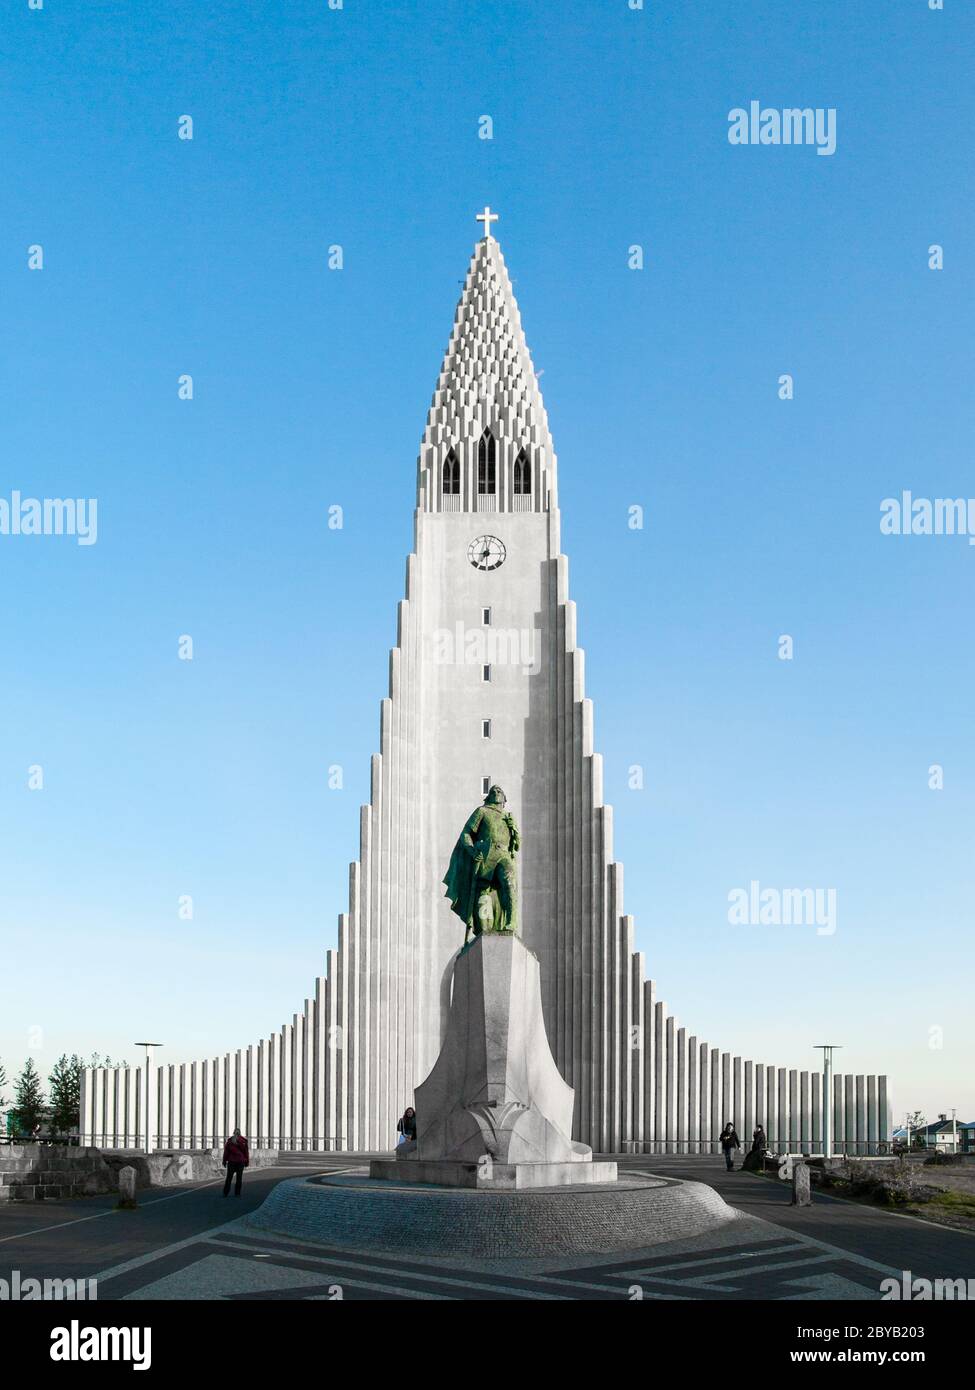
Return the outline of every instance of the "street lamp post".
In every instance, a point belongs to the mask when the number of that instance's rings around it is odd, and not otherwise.
[[[161,1042],[142,1041],[135,1044],[146,1049],[145,1071],[146,1080],[145,1089],[145,1146],[147,1154],[152,1153],[151,1118],[151,1054],[150,1049],[163,1046]]]
[[[832,1158],[832,1065],[833,1051],[842,1045],[830,1044],[814,1045],[824,1053],[823,1064],[822,1125],[824,1159]]]

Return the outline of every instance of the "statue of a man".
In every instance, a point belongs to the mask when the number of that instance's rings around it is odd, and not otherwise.
[[[475,937],[486,931],[514,933],[518,930],[516,855],[520,847],[519,831],[513,816],[505,811],[506,797],[501,787],[491,786],[483,805],[472,813],[454,849],[444,881],[452,910],[465,921],[465,945],[471,931]]]

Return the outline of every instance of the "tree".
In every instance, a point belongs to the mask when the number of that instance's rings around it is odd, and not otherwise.
[[[80,1100],[81,1072],[84,1064],[80,1056],[62,1054],[56,1063],[49,1077],[50,1093],[51,1128],[55,1133],[64,1134],[80,1125]]]
[[[7,1108],[7,1101],[3,1089],[7,1083],[7,1076],[2,1062],[0,1062],[0,1127],[2,1127],[5,1112]]]
[[[32,1061],[29,1057],[22,1071],[15,1083],[15,1107],[21,1132],[31,1134],[40,1121],[45,1107],[45,1100],[39,1075]]]

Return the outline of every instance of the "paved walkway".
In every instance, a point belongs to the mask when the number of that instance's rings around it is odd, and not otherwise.
[[[351,1253],[248,1229],[245,1218],[280,1180],[349,1166],[349,1157],[325,1156],[320,1166],[280,1167],[247,1174],[242,1199],[222,1198],[220,1182],[144,1195],[136,1213],[115,1211],[113,1197],[0,1207],[0,1276],[98,1278],[100,1299],[343,1299],[670,1300],[876,1300],[882,1277],[906,1269],[925,1277],[975,1277],[975,1237],[853,1204],[817,1197],[811,1209],[792,1209],[787,1185],[741,1172],[726,1174],[722,1158],[649,1157],[622,1159],[625,1168],[708,1182],[742,1215],[713,1236],[677,1241],[619,1258],[477,1263]]]

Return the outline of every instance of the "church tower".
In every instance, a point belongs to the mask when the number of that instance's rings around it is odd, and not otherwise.
[[[830,1117],[835,1152],[873,1153],[890,1135],[886,1076],[832,1076],[832,1095],[823,1097],[819,1073],[744,1061],[680,1027],[645,976],[631,918],[624,914],[622,866],[613,860],[612,810],[603,803],[602,780],[565,556],[560,553],[556,454],[508,273],[486,207],[423,434],[418,461],[414,551],[408,558],[387,696],[381,703],[379,752],[372,757],[369,804],[360,809],[360,856],[350,869],[348,911],[340,915],[338,942],[302,1011],[262,1042],[201,1061],[162,1067],[153,1079],[138,1068],[86,1069],[82,1087],[82,1136],[94,1144],[149,1143],[208,1148],[239,1124],[255,1143],[275,1148],[385,1150],[395,1143],[396,1121],[438,1058],[446,1021],[454,957],[463,943],[464,925],[451,911],[441,883],[460,830],[491,784],[500,784],[523,835],[519,859],[521,936],[540,961],[545,1026],[556,1064],[575,1093],[574,1138],[605,1154],[635,1144],[652,1152],[715,1150],[718,1131],[729,1118],[744,1138],[761,1122],[774,1149],[821,1152],[824,1113]]]
[[[500,247],[490,232],[475,246],[423,434],[418,463],[415,541],[391,664],[390,694],[382,706],[380,752],[373,762],[371,804],[363,812],[360,861],[352,868],[349,914],[341,922],[340,955],[348,961],[349,1138],[354,1148],[381,1145],[440,1053],[453,958],[463,941],[463,927],[444,897],[442,879],[457,835],[492,783],[501,784],[521,829],[521,935],[540,960],[547,1032],[559,1067],[577,1095],[576,1136],[601,1148],[615,1147],[629,1123],[631,927],[622,917],[620,868],[612,862],[611,812],[602,805],[600,763],[592,748],[592,712],[583,692],[583,657],[575,642],[575,613],[567,593],[567,561],[560,553],[556,458],[541,394]]]

